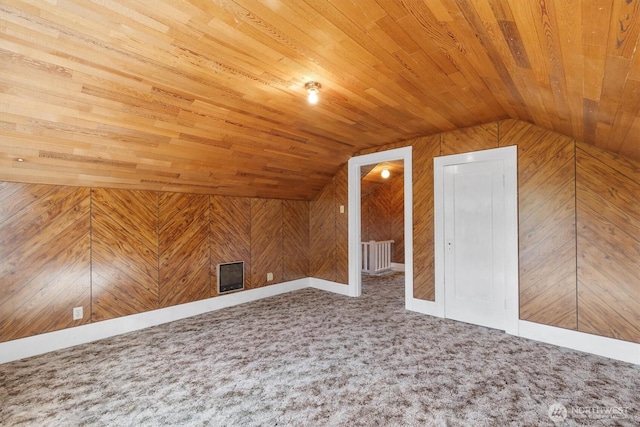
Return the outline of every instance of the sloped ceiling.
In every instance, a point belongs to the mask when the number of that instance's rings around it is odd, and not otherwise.
[[[508,118],[521,119],[637,160],[640,156],[640,56],[637,52],[640,29],[640,0],[376,0],[153,0],[79,0],[23,1],[3,0],[0,4],[0,180],[177,191],[256,197],[311,199],[355,152],[387,143]],[[305,101],[305,82],[316,81],[322,85],[319,104],[312,106]]]
[[[402,160],[395,161],[383,162],[379,163],[360,167],[361,173],[361,187],[360,192],[361,196],[364,196],[379,189],[381,187],[396,178],[403,175],[404,171],[404,164]],[[385,169],[389,171],[389,176],[386,178],[382,177],[382,171]]]

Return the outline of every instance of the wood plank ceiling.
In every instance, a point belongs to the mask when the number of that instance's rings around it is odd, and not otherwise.
[[[313,198],[350,156],[364,149],[397,141],[508,118],[521,119],[640,161],[640,56],[637,52],[640,29],[640,0],[477,0],[207,0],[86,0],[28,1],[2,0],[0,7],[0,180],[307,200]],[[304,86],[307,81],[321,82],[320,102],[313,107],[306,102]]]

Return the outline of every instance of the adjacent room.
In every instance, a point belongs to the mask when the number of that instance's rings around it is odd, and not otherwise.
[[[640,17],[640,0],[50,0],[0,1],[0,425],[15,426],[297,426],[638,425],[640,421]]]

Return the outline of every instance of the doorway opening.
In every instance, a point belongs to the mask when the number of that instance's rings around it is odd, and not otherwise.
[[[412,210],[413,202],[412,193],[413,189],[412,174],[412,146],[354,157],[349,160],[348,169],[348,182],[349,202],[348,206],[349,236],[349,296],[359,297],[362,293],[362,250],[361,246],[362,238],[362,218],[361,205],[362,185],[361,181],[362,169],[370,165],[388,162],[401,161],[403,172],[403,192],[404,238],[405,302],[413,296],[413,229]]]

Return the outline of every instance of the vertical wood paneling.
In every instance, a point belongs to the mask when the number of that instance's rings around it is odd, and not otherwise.
[[[92,224],[92,320],[97,321],[138,313],[158,308],[158,192],[104,189],[93,189],[91,214]]]
[[[518,145],[519,227],[520,311],[520,319],[571,329],[577,329],[576,309],[575,218],[575,176],[574,143],[572,139],[522,122],[507,121],[500,124],[500,146]]]
[[[211,230],[211,272],[212,296],[217,295],[217,273],[216,268],[219,263],[238,261],[244,261],[245,271],[245,287],[251,283],[251,199],[247,198],[226,197],[220,196],[210,196],[211,214],[210,220]]]
[[[88,189],[24,184],[2,183],[0,187],[0,341],[6,341],[61,329],[90,322],[90,195]],[[72,307],[84,307],[84,318],[75,322],[72,318]]]
[[[347,164],[344,164],[336,175],[335,182],[335,197],[336,201],[335,205],[336,225],[336,277],[335,281],[339,283],[348,284],[348,278],[349,274],[348,267],[348,171]],[[344,210],[341,214],[340,205],[344,206]]]
[[[310,262],[312,277],[319,278],[332,281],[336,281],[336,228],[335,193],[335,179],[332,179],[319,194],[310,204],[311,256]]]
[[[578,251],[577,269],[578,273],[578,329],[581,331],[634,342],[640,342],[640,281],[637,276],[640,271],[640,213],[638,206],[640,199],[640,163],[634,163],[615,155],[585,144],[577,144],[577,203],[578,225],[577,247]]]
[[[433,158],[440,155],[440,135],[416,139],[413,143],[413,178],[413,204],[414,286],[414,297],[421,299],[433,301],[435,297],[434,232],[434,222],[433,209],[434,203]]]
[[[282,223],[283,235],[283,280],[288,281],[309,277],[309,258],[310,250],[309,227],[309,202],[303,201],[289,201],[285,200],[283,203],[283,219]]]
[[[251,199],[251,262],[252,268],[251,281],[248,288],[255,288],[282,282],[283,278],[283,200],[271,199]],[[273,273],[273,281],[267,281],[267,273]]]
[[[159,291],[160,308],[203,299],[211,296],[210,263],[210,228],[209,221],[210,215],[209,196],[177,193],[161,193],[159,200]]]

